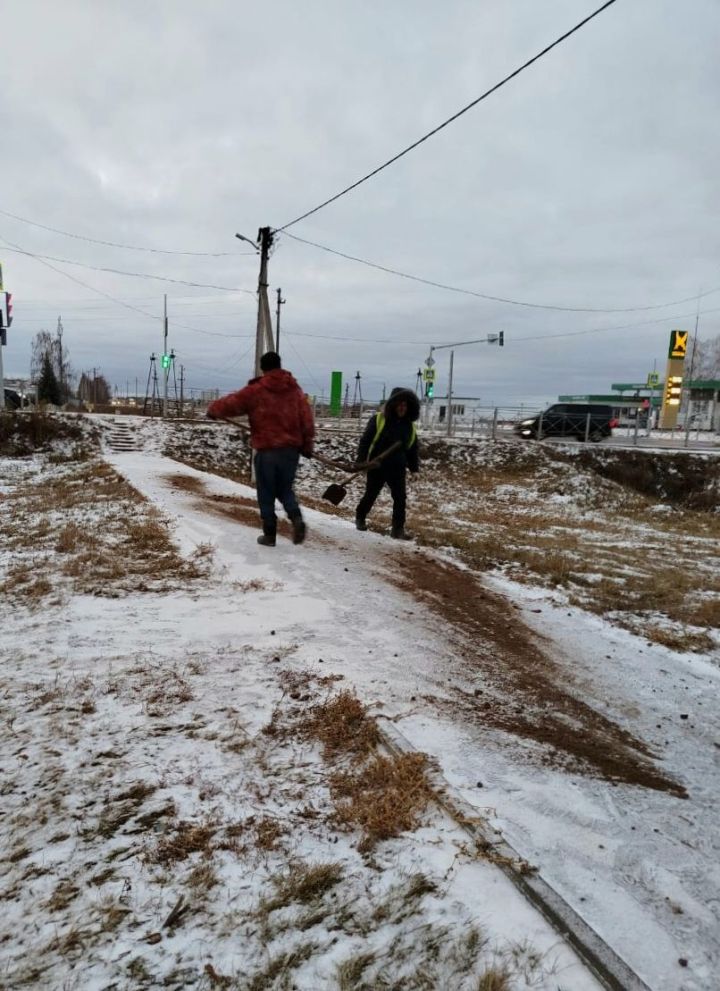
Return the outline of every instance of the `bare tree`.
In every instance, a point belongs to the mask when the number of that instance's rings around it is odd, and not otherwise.
[[[107,381],[104,376],[95,374],[91,375],[83,372],[80,378],[77,392],[78,398],[84,402],[99,405],[105,405],[109,403],[111,398],[111,390]]]
[[[692,358],[693,380],[706,379],[720,379],[720,336],[703,341],[699,340],[694,343],[694,354]],[[690,360],[690,355],[686,360]]]
[[[72,385],[73,374],[69,359],[68,349],[62,346],[60,337],[57,333],[53,335],[46,330],[41,330],[35,336],[32,343],[30,370],[31,381],[38,383],[42,375],[47,372],[48,362],[58,384],[63,383],[59,397],[61,405],[72,395]]]

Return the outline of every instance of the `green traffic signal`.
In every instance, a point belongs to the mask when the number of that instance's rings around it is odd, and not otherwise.
[[[163,354],[161,360],[161,364],[163,369],[169,369],[171,359],[169,354]]]

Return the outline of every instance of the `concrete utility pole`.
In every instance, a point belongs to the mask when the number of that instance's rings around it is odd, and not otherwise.
[[[182,415],[184,408],[184,365],[181,364],[180,369],[180,415]]]
[[[277,293],[276,338],[275,349],[279,354],[280,344],[280,324],[281,306],[287,302],[281,296],[282,291],[279,287],[276,291]]]
[[[256,337],[256,348],[254,373],[256,377],[260,375],[260,360],[263,354],[272,349],[273,345],[271,322],[267,292],[268,287],[267,268],[269,254],[273,241],[273,233],[269,227],[259,229],[258,240],[260,247],[260,269],[258,283],[258,311]]]
[[[64,406],[66,399],[64,384],[64,373],[63,350],[62,343],[63,331],[63,327],[60,316],[58,317],[57,334],[59,345],[59,356],[60,392],[61,402]]]
[[[260,253],[260,269],[258,281],[258,308],[254,373],[255,377],[260,375],[260,359],[262,355],[275,347],[267,292],[268,285],[267,274],[267,266],[269,255],[273,242],[274,235],[271,227],[259,228],[257,240],[254,242],[240,233],[236,233],[235,237],[252,245]]]
[[[3,285],[3,279],[2,266],[0,263],[0,411],[5,410],[4,381],[4,376],[2,350],[6,339],[5,330],[5,305],[6,307]]]
[[[447,436],[452,437],[452,393],[453,377],[454,355],[454,350],[450,350],[449,380],[448,385],[447,412],[446,420],[447,424]]]
[[[166,419],[167,411],[168,385],[168,375],[169,369],[166,363],[167,348],[168,328],[167,305],[167,293],[164,296],[164,315],[163,326],[164,332],[163,349],[162,353],[163,357],[162,361],[164,377],[164,383],[162,409],[162,417]]]
[[[697,334],[699,322],[699,300],[698,302],[698,311],[696,315],[695,327],[691,351],[690,366],[688,374],[687,403],[685,418],[685,434],[684,445],[688,448],[691,420],[691,405],[692,381],[694,364],[697,345]]]

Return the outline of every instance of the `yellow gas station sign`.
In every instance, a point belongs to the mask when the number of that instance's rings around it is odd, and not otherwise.
[[[689,331],[672,330],[670,336],[663,401],[660,413],[660,421],[659,426],[663,429],[672,429],[676,426],[678,414],[681,403],[684,372],[684,362],[689,344]]]
[[[683,360],[686,356],[688,345],[689,335],[689,331],[673,330],[671,332],[668,359],[678,359]]]

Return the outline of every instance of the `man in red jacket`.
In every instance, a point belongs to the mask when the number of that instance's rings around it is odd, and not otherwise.
[[[268,352],[260,359],[261,376],[251,380],[245,388],[211,403],[207,411],[208,418],[215,419],[247,414],[250,422],[251,443],[256,452],[254,458],[258,501],[264,532],[258,539],[258,544],[275,547],[277,527],[275,499],[280,501],[292,523],[294,543],[299,544],[304,540],[306,529],[293,487],[300,454],[312,457],[315,427],[312,412],[304,394],[292,375],[281,368],[281,358],[276,352]]]

